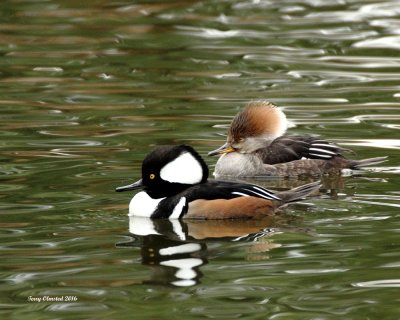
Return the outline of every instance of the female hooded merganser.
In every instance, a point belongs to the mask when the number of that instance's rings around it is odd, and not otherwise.
[[[342,169],[359,169],[363,167],[377,164],[385,161],[386,157],[379,157],[360,160],[346,159],[341,153],[347,150],[325,140],[313,136],[284,135],[288,126],[285,114],[277,107],[269,102],[259,101],[249,103],[246,108],[235,116],[230,126],[226,143],[216,150],[209,152],[209,155],[221,155],[217,162],[214,173],[215,177],[226,176],[242,177],[263,176],[281,176],[285,177],[308,176],[320,176],[324,174],[340,173]]]
[[[241,183],[208,180],[208,167],[202,158],[192,147],[185,145],[177,146],[162,146],[157,148],[145,157],[142,166],[142,178],[133,184],[116,188],[117,192],[139,189],[144,189],[144,191],[137,193],[132,199],[129,206],[129,216],[140,216],[144,217],[177,219],[181,218],[192,219],[221,219],[244,218],[260,218],[264,216],[273,215],[279,208],[287,203],[300,200],[320,187],[318,182],[308,184],[286,191],[274,193],[256,185]]]

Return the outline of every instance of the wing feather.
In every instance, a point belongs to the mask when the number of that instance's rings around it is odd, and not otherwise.
[[[329,141],[309,136],[283,136],[276,139],[270,144],[264,148],[260,149],[257,151],[265,164],[274,165],[272,164],[284,163],[296,160],[304,159],[320,159],[327,160],[336,157],[342,157],[342,153],[345,149],[342,148]]]

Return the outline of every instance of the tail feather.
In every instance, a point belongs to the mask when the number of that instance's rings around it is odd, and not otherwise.
[[[359,160],[352,160],[349,165],[350,167],[350,169],[360,169],[368,166],[380,164],[381,163],[387,161],[387,156],[383,156],[385,157],[380,157],[370,158]]]
[[[287,203],[292,202],[299,201],[303,199],[307,196],[318,190],[321,186],[320,180],[315,182],[309,183],[292,189],[287,191],[282,191],[275,194],[281,199],[283,203]]]

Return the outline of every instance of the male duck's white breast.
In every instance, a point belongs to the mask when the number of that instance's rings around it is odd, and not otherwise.
[[[129,216],[134,216],[149,217],[153,214],[156,209],[158,205],[165,198],[153,199],[144,191],[138,193],[134,196],[130,202],[129,207]]]

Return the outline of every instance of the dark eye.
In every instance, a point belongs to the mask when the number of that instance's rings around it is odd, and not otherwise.
[[[155,175],[154,174],[150,174],[149,177],[151,180],[155,179]]]

